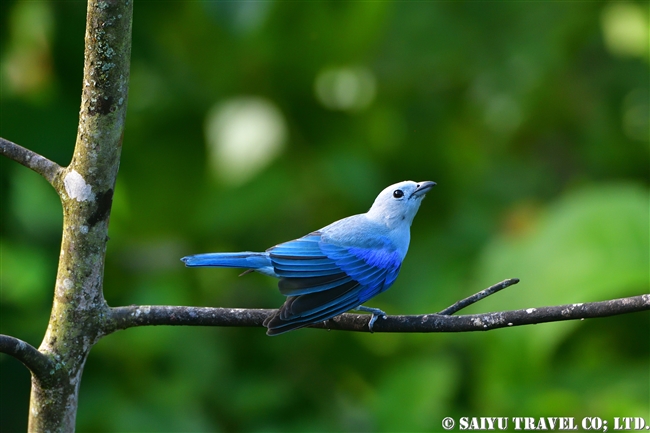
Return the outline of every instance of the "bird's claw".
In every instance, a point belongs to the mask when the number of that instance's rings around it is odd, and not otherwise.
[[[368,326],[370,332],[373,333],[373,326],[376,321],[379,317],[385,317],[387,316],[385,312],[379,309],[375,308],[366,307],[362,305],[356,308],[359,311],[370,312],[372,315],[369,321]]]

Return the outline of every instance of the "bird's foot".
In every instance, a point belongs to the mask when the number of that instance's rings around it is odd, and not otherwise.
[[[383,311],[381,310],[376,308],[366,307],[362,305],[361,305],[356,308],[357,312],[358,311],[368,312],[372,314],[372,316],[368,324],[369,330],[372,334],[373,332],[373,326],[376,321],[379,317],[385,317],[388,315]]]

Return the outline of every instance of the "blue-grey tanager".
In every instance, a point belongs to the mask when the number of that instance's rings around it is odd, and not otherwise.
[[[298,239],[276,245],[263,252],[211,253],[188,256],[181,259],[189,267],[227,267],[242,268],[279,278],[279,291],[288,298],[278,311],[264,321],[268,335],[276,335],[326,320],[352,309],[371,312],[370,331],[377,317],[386,315],[382,310],[365,307],[361,304],[391,287],[397,277],[409,246],[411,224],[425,195],[436,183],[429,181],[417,182],[405,181],[387,187],[377,197],[368,212],[344,218]]]

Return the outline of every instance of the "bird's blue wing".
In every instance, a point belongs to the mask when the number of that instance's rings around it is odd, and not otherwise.
[[[289,297],[279,312],[268,324],[269,330],[276,329],[278,333],[298,327],[328,319],[358,306],[389,287],[398,275],[402,259],[387,239],[378,239],[377,248],[362,248],[336,245],[322,240],[320,232],[315,232],[302,238],[276,246],[268,250],[275,272],[280,278],[279,287],[282,294]]]
[[[377,248],[342,247],[330,244],[322,243],[321,248],[345,273],[360,284],[359,293],[359,303],[361,304],[390,287],[397,277],[401,266],[401,257],[396,250],[387,245]]]
[[[320,233],[314,232],[304,237],[278,245],[267,250],[276,274],[280,277],[279,288],[281,293],[287,296],[295,296],[332,289],[352,280],[336,263],[325,255],[319,246],[321,239]]]

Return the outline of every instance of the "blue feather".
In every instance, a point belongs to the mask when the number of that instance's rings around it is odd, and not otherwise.
[[[244,252],[238,253],[210,253],[188,256],[181,259],[187,267],[223,267],[242,268],[257,269],[271,266],[271,261],[266,253]]]

